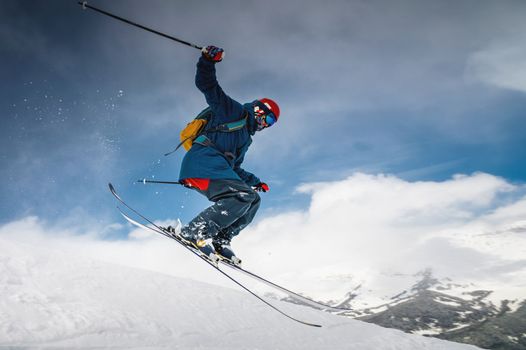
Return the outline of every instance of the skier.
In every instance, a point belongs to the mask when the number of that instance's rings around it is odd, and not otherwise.
[[[271,126],[277,122],[280,112],[278,105],[271,99],[265,98],[242,104],[227,96],[216,79],[215,65],[224,58],[224,50],[214,46],[208,46],[203,49],[198,62],[195,83],[199,90],[203,93],[211,111],[211,117],[204,129],[193,142],[182,162],[179,179],[186,186],[196,190],[214,203],[181,228],[168,227],[169,231],[175,234],[187,244],[191,244],[213,260],[222,257],[238,265],[242,261],[237,258],[231,247],[231,240],[252,221],[260,205],[260,195],[256,192],[267,192],[270,187],[253,174],[241,168],[244,157],[252,141],[252,137],[255,133]]]

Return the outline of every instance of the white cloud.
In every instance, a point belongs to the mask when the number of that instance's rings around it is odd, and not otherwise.
[[[25,244],[34,246],[51,254],[57,250],[76,256],[80,255],[95,260],[102,260],[111,263],[159,272],[165,274],[194,279],[225,286],[232,288],[232,284],[222,278],[204,263],[196,260],[194,256],[172,241],[161,236],[129,225],[130,231],[127,240],[106,240],[107,231],[119,224],[113,224],[103,228],[96,228],[92,231],[79,233],[76,226],[68,225],[66,229],[52,225],[36,217],[28,217],[0,226],[0,236]],[[158,224],[174,224],[174,222],[161,222]]]
[[[430,181],[408,182],[394,176],[361,174],[357,173],[341,181],[306,184],[299,187],[300,192],[310,194],[312,199],[308,210],[287,213],[263,219],[255,226],[248,229],[233,243],[240,255],[245,257],[247,267],[278,278],[311,293],[336,297],[360,283],[377,283],[384,273],[415,273],[428,266],[442,276],[480,281],[506,279],[506,273],[494,274],[495,266],[506,265],[509,274],[520,270],[519,266],[508,263],[521,261],[526,254],[526,236],[512,233],[506,237],[496,234],[491,236],[492,242],[478,240],[476,236],[489,231],[495,232],[503,228],[523,222],[526,215],[525,199],[503,204],[504,198],[520,196],[524,189],[489,174],[458,175],[447,181],[437,182]],[[340,280],[339,285],[328,281],[327,276]]]
[[[526,199],[523,187],[489,174],[458,175],[446,181],[425,181],[411,182],[389,175],[371,175],[357,173],[340,181],[303,184],[298,189],[299,195],[311,195],[310,207],[302,211],[292,211],[266,217],[264,211],[259,214],[260,221],[245,230],[232,244],[244,261],[245,267],[287,287],[324,299],[340,299],[359,284],[382,291],[383,295],[409,287],[392,278],[394,274],[412,275],[426,268],[432,268],[439,277],[450,277],[461,283],[473,282],[501,289],[500,295],[516,294],[518,284],[526,282],[526,234]],[[190,278],[232,287],[230,283],[176,244],[163,237],[130,227],[127,240],[108,241],[107,234],[114,226],[103,228],[95,227],[93,231],[80,234],[70,229],[58,229],[33,216],[0,227],[0,234],[48,249],[58,249],[124,265]],[[175,222],[161,222],[165,225]]]

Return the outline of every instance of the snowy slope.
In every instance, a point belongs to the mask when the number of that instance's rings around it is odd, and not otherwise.
[[[475,347],[412,335],[282,302],[272,301],[298,318],[321,323],[324,328],[318,329],[297,324],[266,307],[251,296],[239,291],[157,273],[76,256],[70,253],[0,237],[0,347],[46,348],[63,347],[70,348],[103,347],[187,349],[379,349],[475,349]]]

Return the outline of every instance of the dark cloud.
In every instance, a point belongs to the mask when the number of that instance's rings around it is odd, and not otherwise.
[[[524,95],[465,80],[466,63],[473,54],[509,35],[521,22],[526,5],[519,1],[486,2],[384,1],[220,1],[159,1],[99,1],[89,3],[202,46],[211,43],[225,47],[228,56],[218,67],[220,82],[231,96],[244,102],[264,95],[278,99],[284,112],[278,127],[258,136],[247,158],[246,167],[277,186],[264,205],[283,204],[282,196],[299,181],[341,177],[352,169],[410,174],[413,169],[430,169],[427,177],[448,177],[451,173],[483,170],[521,181],[525,176],[515,149],[526,146],[520,131],[524,123]],[[161,155],[177,143],[179,129],[204,106],[204,99],[192,84],[198,51],[80,8],[75,1],[55,1],[4,1],[0,2],[1,76],[4,87],[0,101],[2,110],[0,176],[7,180],[0,189],[2,202],[0,219],[14,218],[28,211],[43,215],[60,215],[63,206],[88,208],[95,215],[112,210],[110,201],[106,201],[105,185],[109,180],[128,185],[139,176],[176,178],[181,154],[165,159]],[[202,202],[191,199],[183,213],[172,208],[182,204],[173,199],[177,189],[138,188],[124,187],[156,210],[155,215],[189,217]],[[438,169],[434,164],[450,164]]]

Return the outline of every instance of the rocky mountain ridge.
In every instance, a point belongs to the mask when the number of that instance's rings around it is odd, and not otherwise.
[[[465,286],[448,282],[444,283],[433,277],[432,270],[425,270],[419,274],[423,277],[409,291],[405,291],[394,297],[391,303],[381,306],[383,310],[375,312],[375,308],[360,310],[363,315],[355,318],[390,328],[395,328],[410,333],[436,337],[453,341],[471,344],[487,349],[504,350],[526,350],[526,300],[501,300],[499,305],[495,305],[488,297],[493,293],[489,290],[466,290],[459,296],[447,294],[450,291],[461,288],[470,289]]]
[[[463,343],[472,344],[486,349],[505,350],[526,350],[526,292],[525,299],[500,300],[497,304],[492,290],[478,289],[476,285],[455,283],[449,278],[439,279],[434,276],[432,270],[427,269],[415,275],[417,281],[411,287],[401,291],[388,298],[385,302],[367,307],[357,308],[355,301],[362,293],[366,293],[360,285],[355,288],[341,301],[333,301],[331,304],[349,308],[353,311],[339,313],[341,315],[376,324],[388,328],[394,328],[409,333],[440,338]]]

